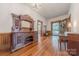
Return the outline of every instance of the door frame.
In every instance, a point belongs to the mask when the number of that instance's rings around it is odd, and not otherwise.
[[[39,21],[41,24],[41,36],[43,36],[43,30],[42,32],[43,28],[43,22],[39,20],[37,20],[37,33],[38,31],[38,25]]]

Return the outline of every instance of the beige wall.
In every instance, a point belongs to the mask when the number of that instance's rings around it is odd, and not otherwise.
[[[50,31],[51,31],[51,22],[52,22],[65,19],[66,17],[67,19],[69,15],[67,14],[68,15],[64,15],[57,17],[50,19],[47,21],[47,30]]]
[[[71,15],[72,27],[72,32],[74,32],[78,33],[79,31],[79,3],[74,3],[70,5],[72,6],[71,7],[69,12]]]
[[[14,13],[18,15],[19,14],[23,15],[27,15],[31,16],[34,20],[35,21],[34,28],[35,32],[37,29],[37,20],[40,20],[44,22],[44,26],[45,24],[45,18],[44,18],[34,11],[27,6],[28,5],[22,4],[18,4],[14,3],[16,4],[13,4],[9,3],[11,4],[7,3],[9,4],[6,3],[2,4],[4,3],[0,4],[0,32],[11,32],[12,22],[12,18],[11,13]]]

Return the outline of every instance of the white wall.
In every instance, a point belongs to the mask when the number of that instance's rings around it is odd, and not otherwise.
[[[64,15],[57,17],[50,19],[47,21],[47,30],[50,31],[51,31],[51,22],[58,21],[58,20],[62,20],[69,17],[69,15],[67,14],[65,15]]]
[[[13,13],[19,15],[19,14],[23,15],[27,15],[31,16],[34,20],[35,22],[34,29],[36,32],[37,28],[37,20],[40,20],[44,22],[45,25],[45,18],[42,17],[31,9],[27,6],[24,4],[18,4],[14,3],[16,4],[12,3],[14,4],[10,3],[6,3],[2,4],[4,3],[0,3],[0,33],[3,32],[11,32],[12,22],[12,18],[11,13]]]
[[[79,32],[79,3],[75,3],[71,4],[71,6],[70,11],[69,11],[71,15],[72,27],[72,32]]]

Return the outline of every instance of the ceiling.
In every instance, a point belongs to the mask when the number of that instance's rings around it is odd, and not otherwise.
[[[38,3],[36,7],[33,3],[29,3],[28,5],[38,13],[42,16],[46,18],[46,19],[50,19],[54,17],[60,16],[68,13],[70,7],[70,3]]]

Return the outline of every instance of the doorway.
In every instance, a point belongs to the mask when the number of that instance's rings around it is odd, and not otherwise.
[[[59,41],[60,29],[60,22],[58,21],[56,22],[52,22],[51,25],[52,37],[52,44],[55,50],[58,51],[59,51],[59,42],[57,41]]]
[[[59,36],[60,32],[60,26],[59,22],[54,22],[56,23],[52,23],[52,35],[55,36]]]
[[[42,41],[41,40],[42,34],[42,24],[43,26],[42,21],[37,20],[39,21],[37,21],[37,25],[38,37],[38,42]]]

